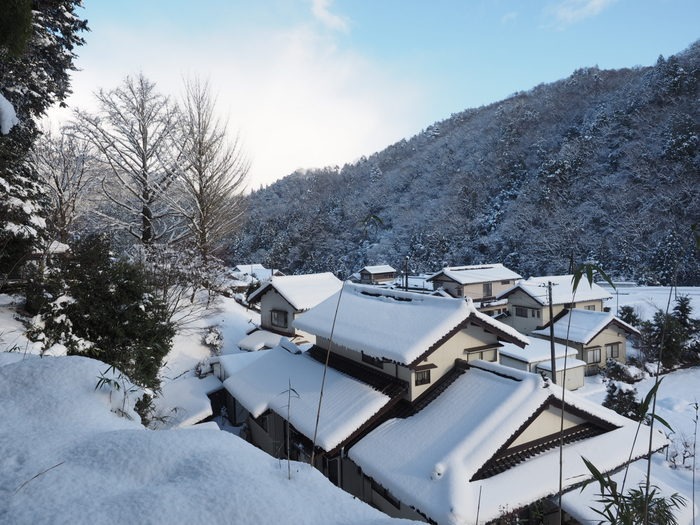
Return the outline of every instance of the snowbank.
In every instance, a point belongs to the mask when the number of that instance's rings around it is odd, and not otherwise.
[[[319,472],[304,464],[293,463],[292,481],[288,480],[286,466],[231,434],[214,430],[193,428],[186,430],[151,431],[144,429],[137,421],[117,416],[111,409],[122,402],[123,391],[94,390],[97,378],[107,367],[98,361],[80,357],[22,358],[17,354],[0,354],[0,505],[0,523],[25,524],[49,523],[94,524],[152,523],[226,523],[249,524],[272,523],[335,524],[364,523],[387,524],[396,522],[331,485]],[[125,411],[133,417],[131,397],[126,399]]]

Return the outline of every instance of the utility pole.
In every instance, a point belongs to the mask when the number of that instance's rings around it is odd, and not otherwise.
[[[409,256],[405,256],[404,265],[404,290],[407,291],[408,289],[408,268]]]
[[[555,385],[557,383],[556,358],[555,352],[554,331],[553,317],[552,294],[552,282],[548,280],[547,286],[548,292],[549,314],[550,319],[549,321],[550,343],[551,360],[552,376],[552,380]]]

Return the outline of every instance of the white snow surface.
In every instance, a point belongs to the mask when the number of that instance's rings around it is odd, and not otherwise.
[[[498,298],[503,297],[511,293],[514,289],[519,288],[529,295],[538,302],[543,305],[549,305],[548,296],[547,283],[552,282],[552,304],[554,305],[594,300],[606,300],[612,298],[612,294],[597,284],[588,282],[585,278],[580,281],[574,297],[573,288],[573,275],[559,275],[553,276],[531,277],[526,280],[522,280],[513,287],[500,294]]]
[[[363,267],[361,271],[366,271],[370,273],[370,274],[387,273],[395,272],[396,271],[392,266],[388,265],[372,265]]]
[[[320,473],[306,464],[292,463],[292,480],[287,480],[287,466],[230,433],[195,427],[185,430],[148,431],[136,421],[117,416],[110,409],[121,393],[111,393],[95,389],[96,377],[107,367],[103,363],[80,357],[40,358],[12,353],[0,353],[0,501],[0,522],[14,525],[55,524],[111,524],[136,523],[163,524],[256,524],[273,523],[322,525],[359,523],[382,524],[399,523],[331,485]],[[127,400],[127,412],[134,417],[129,407],[134,400]]]
[[[12,104],[0,93],[0,134],[5,135],[9,133],[12,128],[19,123],[19,119],[17,118],[15,110]]]
[[[534,337],[529,338],[530,343],[524,349],[512,343],[503,343],[503,346],[498,350],[500,354],[528,363],[536,363],[551,359],[551,352],[550,341]],[[568,349],[564,344],[555,343],[555,358],[561,358],[565,355],[576,357],[577,353],[576,349],[569,347]]]
[[[680,296],[688,296],[693,310],[693,316],[697,318],[700,314],[700,287],[677,287],[673,288],[667,287],[637,286],[631,287],[619,286],[614,289],[602,284],[612,297],[606,304],[612,311],[617,312],[621,306],[631,306],[639,317],[643,320],[652,320],[654,315],[658,310],[665,311],[668,305],[670,312],[675,305],[676,298]]]
[[[279,347],[268,351],[247,366],[231,374],[223,383],[226,388],[255,418],[270,409],[287,419],[288,392],[291,387],[297,394],[292,393],[289,421],[297,430],[308,438],[313,439],[324,365],[304,354],[293,354]],[[332,369],[327,369],[316,444],[327,451],[332,450],[389,402],[390,398],[367,385]]]
[[[565,361],[566,361],[566,369],[569,370],[574,368],[586,366],[587,364],[586,362],[575,358],[568,358],[565,360],[564,358],[560,358],[555,360],[556,370],[560,371],[564,369]],[[551,364],[551,360],[549,361],[545,360],[544,362],[538,363],[537,368],[551,372],[552,369]]]
[[[180,428],[194,425],[213,415],[210,401],[207,395],[223,388],[222,382],[216,377],[211,374],[201,378],[195,376],[183,377],[173,381],[167,382],[162,386],[161,394],[154,401],[158,416],[165,417],[165,425],[170,428]]]
[[[298,311],[303,311],[315,306],[339,290],[343,283],[329,271],[325,273],[285,276],[274,276],[263,284],[248,298],[248,302],[254,302],[272,287]]]
[[[611,323],[615,321],[631,334],[639,332],[636,329],[618,318],[611,312],[602,312],[579,309],[572,309],[567,312],[554,323],[554,337],[578,343],[587,344],[599,333],[603,330]],[[549,338],[551,328],[547,327],[533,331],[533,333]]]
[[[297,317],[294,322],[295,327],[320,337],[330,338],[332,332],[333,343],[379,358],[384,358],[403,364],[410,364],[445,335],[471,316],[475,317],[495,328],[526,344],[530,341],[517,331],[476,310],[470,300],[418,294],[350,283],[345,283],[340,291],[315,307]]]
[[[472,284],[504,280],[521,279],[522,276],[511,270],[499,263],[500,264],[474,265],[466,266],[446,267],[429,278],[432,279],[441,274],[446,276],[461,284]]]
[[[557,492],[559,454],[557,449],[547,451],[501,473],[485,479],[469,482],[472,477],[549,397],[561,398],[562,392],[555,384],[545,388],[543,380],[537,375],[518,371],[496,364],[477,361],[478,368],[469,369],[423,410],[405,419],[392,419],[381,425],[349,450],[349,456],[368,475],[376,480],[402,501],[416,508],[440,524],[473,524],[479,507],[480,523],[499,517],[504,503],[515,509]],[[564,485],[569,488],[590,476],[580,456],[585,456],[605,472],[626,463],[629,451],[619,447],[619,442],[632,443],[637,424],[567,391],[566,403],[621,427],[601,435],[566,445],[564,449]],[[640,457],[646,448],[648,430],[643,427],[632,457]],[[654,445],[657,450],[666,442],[663,434],[655,432]]]
[[[273,348],[279,345],[282,335],[273,333],[266,330],[256,330],[247,335],[238,342],[238,347],[242,350],[252,352],[267,348]]]

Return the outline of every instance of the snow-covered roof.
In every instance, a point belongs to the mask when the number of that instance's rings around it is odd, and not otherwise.
[[[162,394],[153,400],[157,410],[157,416],[165,416],[165,426],[169,428],[182,428],[191,426],[213,415],[211,403],[207,395],[222,388],[222,383],[218,378],[212,375],[208,375],[203,378],[191,376],[164,383],[162,387]]]
[[[240,349],[251,352],[257,351],[266,348],[273,348],[279,345],[280,341],[283,336],[266,330],[255,330],[246,336],[237,343],[237,345]]]
[[[520,275],[499,263],[497,264],[476,265],[464,266],[446,267],[441,270],[430,277],[429,281],[440,275],[444,275],[449,278],[463,285],[505,280],[522,279]]]
[[[295,327],[320,337],[330,338],[332,331],[334,344],[338,344],[374,357],[387,359],[404,364],[411,364],[445,336],[468,320],[487,325],[502,337],[527,344],[530,340],[512,328],[476,310],[469,300],[418,294],[397,290],[383,289],[346,282],[341,290],[318,305],[296,318],[294,322]]]
[[[587,344],[598,334],[612,323],[613,323],[630,334],[638,332],[635,328],[616,317],[610,312],[605,312],[591,311],[583,309],[573,309],[565,312],[564,314],[554,321],[554,338],[563,339],[578,343]],[[534,331],[533,334],[549,337],[550,333],[549,325],[545,327]]]
[[[365,271],[371,274],[386,273],[391,273],[396,271],[392,266],[388,265],[373,265],[371,266],[367,266],[363,267],[360,271]]]
[[[530,342],[524,349],[512,343],[503,343],[503,344],[498,353],[529,364],[545,361],[551,359],[551,349],[549,340],[532,337],[528,339]],[[567,350],[564,344],[555,343],[555,357],[560,358],[566,355],[573,356],[577,356],[577,350],[570,347]]]
[[[268,281],[264,283],[253,293],[249,296],[248,301],[252,303],[259,300],[270,288],[275,290],[290,303],[293,308],[298,311],[304,311],[318,304],[341,288],[342,282],[330,272],[324,273],[286,276],[274,276]]]
[[[226,378],[244,368],[245,368],[265,354],[265,351],[256,351],[254,352],[246,351],[216,356],[211,359],[211,363],[219,362],[223,371],[222,375],[222,379]]]
[[[498,517],[505,502],[513,510],[558,492],[559,453],[557,448],[539,454],[497,474],[471,482],[475,475],[526,423],[533,414],[548,402],[561,399],[562,389],[554,385],[547,385],[539,375],[519,371],[495,364],[478,361],[454,382],[437,398],[416,414],[404,419],[391,419],[376,428],[349,450],[349,456],[368,475],[387,489],[396,497],[440,524],[473,524],[478,513],[480,522],[487,522]],[[602,471],[609,471],[627,463],[630,447],[620,445],[633,443],[638,424],[572,393],[566,392],[566,405],[616,428],[598,435],[565,445],[563,467],[564,489],[569,488],[591,477],[580,456],[588,458]],[[648,427],[641,427],[644,437],[637,439],[631,455],[634,460],[646,452]],[[659,430],[654,433],[653,449],[659,449],[667,442]]]
[[[555,360],[556,368],[557,371],[560,371],[564,369],[566,364],[566,370],[575,368],[587,366],[587,363],[581,360],[574,358],[569,358],[565,359],[561,358]],[[537,368],[543,370],[552,372],[551,361],[543,361],[537,364]]]
[[[279,274],[276,270],[270,269],[265,268],[262,264],[254,263],[256,264],[241,264],[234,267],[234,272],[238,273],[244,276],[249,275],[254,277],[261,282],[270,278],[275,274]]]
[[[225,388],[256,418],[269,409],[286,418],[288,401],[288,391],[290,387],[297,393],[298,398],[292,393],[289,422],[301,433],[309,439],[313,439],[324,365],[305,354],[292,354],[280,347],[264,352],[263,356],[232,374],[224,383]],[[326,376],[316,444],[325,450],[330,451],[351,435],[389,402],[390,398],[364,383],[329,368]]]
[[[606,300],[612,298],[610,293],[595,283],[590,283],[585,279],[581,279],[578,285],[575,296],[573,290],[573,275],[561,275],[559,276],[553,276],[531,277],[526,280],[521,280],[512,287],[500,294],[497,298],[502,298],[508,296],[518,289],[523,291],[542,305],[548,305],[548,292],[547,287],[548,281],[552,283],[552,305],[595,300]]]

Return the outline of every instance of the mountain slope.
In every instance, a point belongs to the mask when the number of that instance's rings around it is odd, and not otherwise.
[[[683,52],[667,59],[660,58],[655,66],[618,70],[580,69],[564,80],[537,87],[488,106],[463,111],[354,164],[293,174],[249,196],[249,220],[240,235],[231,242],[230,259],[254,260],[295,273],[331,270],[346,276],[366,264],[386,262],[400,268],[408,255],[412,271],[431,271],[445,264],[501,262],[524,275],[566,272],[573,263],[593,258],[617,278],[666,283],[676,274],[680,283],[700,284],[700,268],[690,225],[700,222],[700,40]]]

